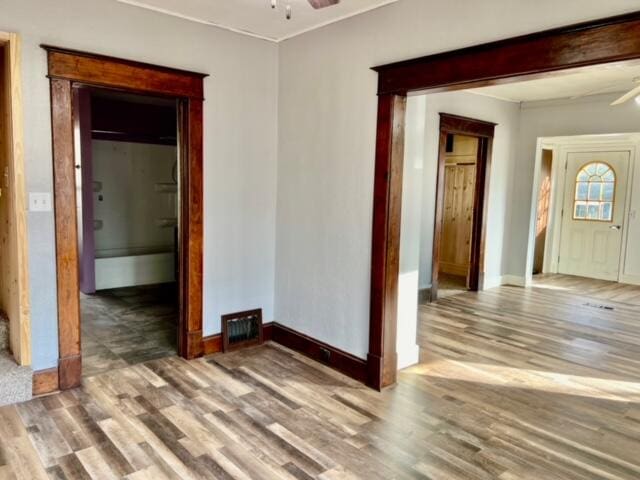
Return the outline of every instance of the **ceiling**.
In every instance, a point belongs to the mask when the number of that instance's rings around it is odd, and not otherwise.
[[[314,29],[397,1],[399,0],[342,0],[339,4],[315,11],[306,0],[278,0],[278,7],[272,11],[270,0],[115,0],[123,3],[160,12],[189,20],[214,26],[268,40],[277,42]],[[293,14],[290,20],[285,19],[285,7],[287,3],[291,5]]]
[[[620,62],[615,63],[569,70],[555,73],[544,78],[484,87],[468,90],[469,92],[514,102],[526,102],[583,97],[592,95],[627,91],[638,85],[633,79],[640,80],[640,62]]]

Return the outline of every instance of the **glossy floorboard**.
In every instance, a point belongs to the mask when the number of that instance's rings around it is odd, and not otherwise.
[[[90,376],[135,364],[177,354],[177,325],[178,321],[177,292],[174,284],[122,288],[102,291],[92,295],[81,295],[82,352],[83,356],[83,376]]]
[[[232,479],[408,479],[412,478],[478,480],[640,479],[640,313],[637,305],[610,301],[612,289],[607,293],[612,311],[585,305],[594,299],[561,289],[504,287],[486,292],[457,295],[421,308],[420,336],[426,362],[401,372],[398,385],[382,393],[374,392],[318,364],[273,344],[189,362],[173,357],[132,366],[86,379],[83,388],[0,410],[0,478],[39,479]]]

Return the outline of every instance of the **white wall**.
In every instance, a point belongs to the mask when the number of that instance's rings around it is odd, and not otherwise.
[[[45,52],[39,44],[51,44],[211,74],[205,81],[204,130],[204,334],[220,332],[220,314],[263,306],[266,321],[273,319],[274,258],[277,145],[278,48],[275,44],[107,0],[0,0],[0,31],[13,31],[21,34],[23,42],[22,66],[26,171],[27,190],[33,192],[52,192],[52,166],[49,89]],[[57,314],[53,212],[30,213],[28,217],[33,359],[33,368],[37,370],[57,366]]]
[[[204,140],[205,207],[204,334],[217,333],[222,313],[263,306],[266,320],[273,319],[274,268],[276,272],[275,318],[285,324],[364,358],[368,349],[369,281],[373,172],[376,108],[376,74],[369,69],[375,65],[638,9],[636,0],[539,0],[486,0],[480,10],[475,1],[405,0],[291,39],[278,45],[107,0],[0,0],[0,30],[20,32],[23,40],[23,79],[27,191],[52,192],[50,106],[45,54],[39,44],[56,45],[210,73],[205,83]],[[33,362],[34,369],[53,367],[57,360],[57,332],[53,212],[29,213]]]
[[[177,150],[176,146],[97,140],[92,140],[92,166],[94,182],[98,182],[101,188],[93,194],[94,220],[100,222],[101,226],[95,230],[95,257],[123,256],[154,252],[174,252],[174,228],[159,227],[157,220],[171,218],[177,221],[177,193],[158,192],[155,188],[156,184],[173,184],[172,171],[177,161]]]
[[[284,324],[363,358],[368,349],[372,201],[376,118],[376,74],[370,70],[372,66],[596,18],[638,9],[637,0],[570,0],[564,1],[486,0],[479,9],[477,1],[402,0],[396,3],[296,37],[280,44],[278,189],[275,318]]]
[[[401,231],[397,348],[399,369],[417,363],[419,351],[416,344],[418,289],[431,287],[432,256],[437,168],[439,151],[440,113],[448,113],[496,123],[491,162],[487,217],[486,262],[486,283],[490,286],[500,284],[504,271],[508,239],[508,231],[506,207],[511,178],[511,167],[518,136],[520,108],[519,104],[462,92],[449,92],[408,97],[407,105]]]
[[[485,284],[487,288],[500,284],[502,276],[509,273],[506,269],[507,252],[510,234],[507,223],[507,209],[512,173],[512,167],[518,139],[520,116],[520,104],[464,92],[449,92],[437,94],[426,95],[425,166],[423,173],[423,186],[420,252],[420,288],[430,288],[431,281],[437,166],[439,142],[439,113],[448,113],[496,123],[491,160],[486,223],[487,227],[485,247]]]
[[[513,192],[510,203],[511,243],[507,270],[515,276],[525,276],[528,247],[532,248],[528,237],[531,218],[536,148],[538,137],[548,137],[582,135],[595,135],[617,133],[634,133],[640,131],[640,110],[634,101],[613,108],[609,104],[620,95],[613,94],[592,96],[573,100],[534,102],[522,104],[520,137],[515,167],[516,174],[513,178]],[[640,219],[634,219],[629,224],[631,236],[640,238]],[[629,265],[630,271],[640,271],[640,264],[635,268],[635,262],[640,262],[640,258],[633,257],[632,248],[627,254],[632,256]],[[635,207],[640,209],[640,196],[636,193],[633,199]],[[634,182],[640,182],[640,176]]]
[[[419,287],[421,232],[423,185],[423,173],[425,169],[425,140],[427,128],[427,119],[426,96],[422,95],[407,98],[403,175],[402,208],[400,244],[397,325],[397,333],[396,346],[398,354],[398,368],[402,369],[418,362],[419,350],[416,340],[418,315],[418,293]]]

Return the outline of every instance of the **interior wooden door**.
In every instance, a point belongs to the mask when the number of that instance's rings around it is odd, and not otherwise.
[[[567,158],[563,213],[560,246],[559,273],[613,281],[618,281],[623,234],[625,223],[625,205],[630,156],[628,152],[593,152],[569,153]]]
[[[474,194],[476,174],[476,164],[452,164],[445,167],[445,191],[442,234],[442,248],[440,260],[440,270],[445,273],[458,276],[463,276],[468,279],[470,260],[470,248],[472,236],[474,205]]]

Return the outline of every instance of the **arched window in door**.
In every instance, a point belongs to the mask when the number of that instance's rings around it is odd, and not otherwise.
[[[593,162],[582,167],[577,174],[576,180],[573,219],[576,220],[603,221],[608,222],[612,221],[615,198],[616,176],[614,171],[611,166],[603,162]]]

